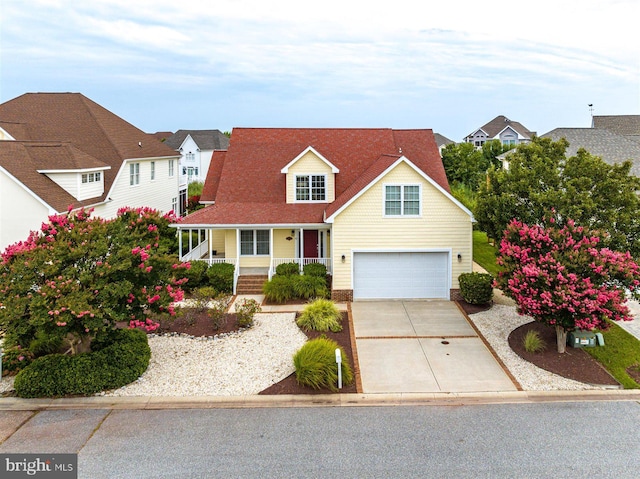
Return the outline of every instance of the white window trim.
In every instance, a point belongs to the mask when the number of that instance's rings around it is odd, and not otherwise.
[[[272,247],[272,243],[271,234],[269,237],[269,252],[257,254],[257,231],[270,231],[265,229],[238,229],[238,251],[240,256],[245,257],[261,257],[270,256]],[[253,251],[252,254],[246,254],[242,253],[242,242],[241,233],[244,231],[250,231],[253,233],[252,246]]]
[[[422,184],[418,183],[383,183],[382,206],[383,218],[422,218]],[[404,205],[405,201],[404,196],[404,188],[407,186],[418,186],[418,203],[419,209],[418,214],[404,214]],[[387,197],[386,195],[387,187],[394,186],[400,187],[400,206],[401,206],[399,214],[387,214],[386,209]]]
[[[168,176],[171,178],[173,178],[175,174],[175,168],[174,161],[176,160],[171,159],[169,160],[168,161]]]
[[[156,163],[155,161],[151,161],[150,164],[150,179],[151,181],[155,181],[156,177]]]
[[[140,163],[138,162],[133,162],[129,164],[129,169],[130,185],[128,186],[135,187],[136,187],[140,185]]]
[[[328,203],[328,175],[325,173],[295,173],[293,178],[294,186],[293,184],[294,190],[293,195],[294,203]],[[309,180],[309,198],[313,197],[312,196],[312,177],[316,176],[324,178],[324,200],[298,200],[297,197],[297,177],[307,177]]]

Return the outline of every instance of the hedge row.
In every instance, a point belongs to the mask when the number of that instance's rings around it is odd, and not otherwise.
[[[14,385],[17,396],[24,398],[51,397],[60,397],[72,395],[91,395],[104,390],[119,388],[134,381],[144,373],[148,366],[151,354],[146,335],[143,331],[135,329],[113,330],[101,338],[95,339],[92,343],[93,351],[70,356],[59,354],[48,355],[38,358],[16,375]]]

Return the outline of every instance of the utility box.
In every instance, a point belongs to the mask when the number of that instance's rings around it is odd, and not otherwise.
[[[576,330],[569,333],[568,336],[568,344],[572,347],[576,348],[589,347],[595,347],[597,344],[596,337],[596,333],[589,331]]]

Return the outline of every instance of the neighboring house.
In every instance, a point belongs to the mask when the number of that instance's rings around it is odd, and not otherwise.
[[[180,216],[186,212],[187,188],[189,183],[196,181],[204,182],[206,178],[213,152],[217,150],[226,150],[229,144],[229,138],[218,130],[178,130],[176,133],[168,137],[165,144],[180,153],[180,166],[179,170],[180,178]]]
[[[463,141],[474,144],[477,148],[481,148],[485,142],[496,139],[501,141],[503,145],[514,146],[523,143],[527,143],[531,142],[536,133],[529,130],[519,123],[508,119],[507,117],[500,115],[495,118],[488,123],[477,129],[465,137]]]
[[[228,262],[236,265],[236,276],[258,272],[272,277],[278,264],[295,261],[302,266],[314,261],[324,263],[332,277],[332,297],[336,300],[375,298],[450,298],[458,289],[458,275],[472,271],[472,213],[451,195],[432,130],[354,129],[265,129],[237,128],[233,130],[228,151],[215,151],[201,200],[208,206],[185,217],[176,227],[183,231],[192,229],[192,234],[179,236],[184,259],[204,258],[211,262]],[[189,238],[189,245],[183,244],[183,238]]]
[[[153,137],[162,142],[164,142],[170,137],[173,135],[173,132],[168,131],[164,132],[160,131],[151,134]]]
[[[609,115],[605,116],[593,116],[592,121],[592,128],[605,129],[622,136],[635,141],[640,142],[640,115]]]
[[[440,156],[442,156],[442,152],[445,147],[450,144],[454,144],[455,142],[442,135],[438,133],[434,133],[434,137],[439,151],[440,152]]]
[[[557,128],[541,136],[547,138],[551,138],[554,142],[564,137],[569,143],[566,153],[567,157],[575,156],[579,149],[583,148],[592,154],[601,158],[606,162],[610,164],[621,163],[627,160],[631,160],[633,164],[631,170],[631,174],[640,177],[640,142],[635,141],[606,129],[592,128]]]
[[[178,206],[178,156],[173,150],[81,94],[77,93],[28,93],[0,105],[0,249],[27,238],[30,231],[39,229],[49,215],[67,212],[69,208],[94,208],[94,215],[106,218],[114,218],[119,208],[147,206],[167,213]]]

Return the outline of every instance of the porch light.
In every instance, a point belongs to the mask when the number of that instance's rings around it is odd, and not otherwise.
[[[346,259],[346,256],[344,254],[341,256],[341,260],[343,264],[344,263]]]
[[[463,254],[459,253],[457,255],[458,262],[461,262],[462,260],[462,255]]]

